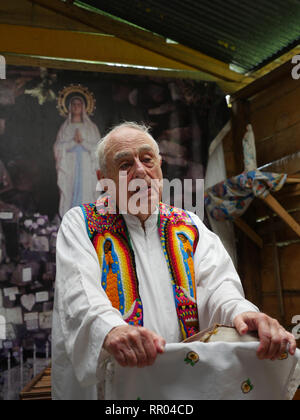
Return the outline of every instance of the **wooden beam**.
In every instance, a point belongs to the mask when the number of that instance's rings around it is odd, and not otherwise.
[[[163,69],[154,69],[136,66],[118,65],[110,64],[103,62],[57,58],[22,54],[6,53],[2,53],[5,57],[7,65],[38,67],[43,67],[63,70],[78,71],[97,72],[117,74],[124,74],[155,77],[176,78],[192,79],[195,80],[203,81],[203,79],[199,72],[193,72],[181,70]]]
[[[255,243],[258,247],[262,249],[263,247],[263,242],[262,238],[258,235],[257,234],[243,219],[239,218],[234,220],[235,225],[246,234],[251,241]]]
[[[2,54],[6,53],[23,54],[35,56],[80,60],[122,64],[155,68],[162,68],[176,70],[193,71],[193,68],[137,46],[112,36],[98,34],[49,29],[24,26],[0,24],[0,50]]]
[[[44,8],[32,3],[27,0],[8,0],[10,1],[0,2],[0,23],[5,24],[20,25],[27,26],[42,27],[50,29],[59,29],[76,31],[95,32],[93,29],[86,25],[76,22],[73,20],[58,14],[53,11]]]
[[[300,226],[294,219],[281,205],[270,193],[266,198],[261,198],[285,223],[300,237]]]
[[[287,184],[296,184],[300,183],[300,178],[296,178],[296,177],[289,176],[286,181]]]
[[[231,90],[231,84],[199,71],[195,71],[190,67],[172,60],[150,51],[114,37],[101,34],[42,28],[19,25],[0,24],[0,54],[4,55],[8,64],[15,65],[40,66],[69,70],[93,71],[163,77],[192,79],[201,81],[216,82],[226,92]]]
[[[191,67],[195,70],[199,70],[207,73],[227,82],[244,82],[247,78],[237,73],[230,70],[228,65],[220,61],[207,56],[190,48],[180,45],[168,44],[164,38],[147,31],[113,18],[104,14],[91,12],[74,5],[67,4],[59,0],[31,0],[32,3],[37,4],[64,16],[91,27],[99,32],[112,35],[159,54],[170,59],[177,61]],[[253,79],[248,78],[248,81]]]

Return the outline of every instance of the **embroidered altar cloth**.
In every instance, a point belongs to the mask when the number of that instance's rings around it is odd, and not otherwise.
[[[282,360],[273,361],[257,359],[256,352],[260,343],[254,342],[242,342],[238,343],[220,342],[203,343],[199,342],[191,343],[167,344],[165,353],[159,356],[153,366],[141,369],[135,368],[123,368],[110,361],[107,366],[107,373],[105,389],[105,399],[118,400],[287,400],[292,399],[300,382],[300,371],[299,367],[300,351],[298,349],[294,357],[287,354],[282,356]]]

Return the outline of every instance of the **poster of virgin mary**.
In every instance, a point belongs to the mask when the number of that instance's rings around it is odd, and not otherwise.
[[[84,92],[86,96],[91,95],[79,85],[76,93],[76,87],[72,87],[75,94],[69,100],[67,118],[60,128],[54,146],[54,154],[56,162],[57,177],[57,181],[60,193],[59,213],[61,217],[70,209],[84,202],[91,202],[96,201],[97,197],[96,187],[97,185],[97,162],[95,154],[95,148],[101,137],[98,127],[92,121],[89,116],[89,112],[85,98],[80,93]],[[67,92],[61,96],[67,96]]]

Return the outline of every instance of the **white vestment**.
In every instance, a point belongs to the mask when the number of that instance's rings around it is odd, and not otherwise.
[[[102,362],[107,354],[102,348],[105,337],[112,328],[125,324],[119,311],[113,308],[101,285],[101,271],[96,251],[88,236],[85,220],[81,208],[77,207],[70,210],[63,219],[58,236],[57,245],[57,270],[53,319],[52,344],[52,395],[55,400],[97,399],[97,385],[103,378]],[[175,307],[170,275],[162,248],[157,226],[157,214],[153,214],[146,222],[144,231],[138,218],[128,215],[124,216],[129,232],[134,250],[139,284],[139,291],[143,304],[145,327],[161,335],[169,343],[179,343],[182,339]],[[231,325],[238,314],[249,311],[258,311],[257,307],[245,299],[240,279],[229,256],[218,237],[206,228],[196,215],[191,214],[198,228],[200,236],[194,257],[195,273],[197,288],[197,301],[200,325],[202,330],[216,323]]]
[[[79,123],[72,123],[71,110],[67,119],[60,129],[58,133],[56,142],[54,146],[54,153],[56,161],[57,177],[57,181],[60,192],[60,196],[59,213],[61,217],[70,209],[84,203],[95,202],[100,194],[96,192],[97,182],[97,161],[95,153],[97,144],[101,137],[100,133],[97,127],[87,115],[83,103],[83,122]],[[79,144],[74,141],[77,129],[80,132],[83,142]]]

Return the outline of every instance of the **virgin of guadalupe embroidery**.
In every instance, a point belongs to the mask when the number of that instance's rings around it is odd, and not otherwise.
[[[104,289],[113,306],[120,311],[125,321],[131,325],[143,326],[143,309],[140,297],[135,262],[135,258],[129,233],[125,222],[122,216],[118,214],[110,214],[106,201],[100,203],[84,205],[81,206],[85,217],[88,233],[97,253],[102,273],[101,282]],[[199,237],[198,229],[194,224],[189,214],[183,210],[177,209],[160,203],[158,223],[158,229],[163,250],[169,270],[172,284],[176,309],[181,330],[184,339],[197,333],[199,329],[194,266],[193,260]]]

